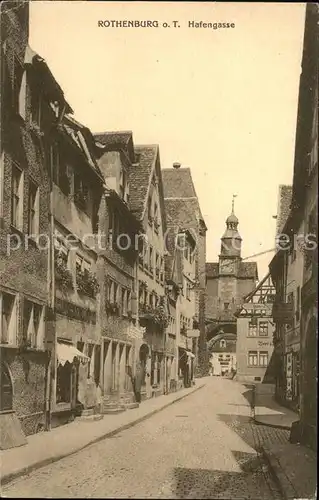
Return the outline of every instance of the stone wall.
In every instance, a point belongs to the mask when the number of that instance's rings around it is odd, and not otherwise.
[[[11,349],[1,349],[1,360],[6,363],[11,373],[13,384],[13,408],[21,422],[22,428],[26,435],[34,434],[38,430],[38,424],[44,424],[45,395],[45,385],[46,375],[47,357],[46,353],[41,351],[35,352],[28,351],[24,353],[19,353],[15,350]]]

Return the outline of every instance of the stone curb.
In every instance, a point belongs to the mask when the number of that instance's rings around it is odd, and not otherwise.
[[[6,485],[19,477],[27,475],[36,470],[79,452],[90,446],[99,442],[109,437],[111,437],[129,428],[134,426],[156,414],[177,402],[178,402],[203,388],[207,384],[205,383],[185,394],[142,416],[126,424],[120,426],[110,431],[109,431],[76,449],[70,451],[57,456],[53,456],[39,461],[29,466],[24,467],[19,470],[1,477],[1,485]]]
[[[290,431],[291,430],[291,426],[284,425],[280,424],[274,424],[262,421],[263,420],[258,419],[258,416],[254,415],[253,420],[254,418],[254,423],[258,425],[262,425],[273,428],[278,428]]]
[[[264,459],[269,467],[270,472],[279,490],[282,497],[286,500],[298,499],[298,494],[284,472],[274,454],[265,449],[262,445],[261,447],[261,453]]]

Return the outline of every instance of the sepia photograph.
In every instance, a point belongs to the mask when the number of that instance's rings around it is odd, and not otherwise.
[[[316,499],[317,492],[318,268],[318,134],[319,2],[283,2],[4,0],[0,4],[1,84],[0,153],[0,473],[2,498],[88,498],[282,500]]]

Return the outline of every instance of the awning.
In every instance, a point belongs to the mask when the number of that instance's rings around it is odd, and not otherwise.
[[[89,359],[89,357],[85,355],[80,351],[77,349],[72,345],[58,342],[57,345],[57,355],[58,363],[63,366],[67,363],[65,362],[73,363],[74,359],[74,358],[78,358],[82,363],[86,363]]]
[[[188,351],[186,351],[186,353],[188,357],[195,358],[195,356],[192,352]]]

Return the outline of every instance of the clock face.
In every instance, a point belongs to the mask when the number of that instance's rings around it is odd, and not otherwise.
[[[233,273],[235,269],[235,264],[233,260],[223,260],[221,263],[221,271],[224,273]]]

